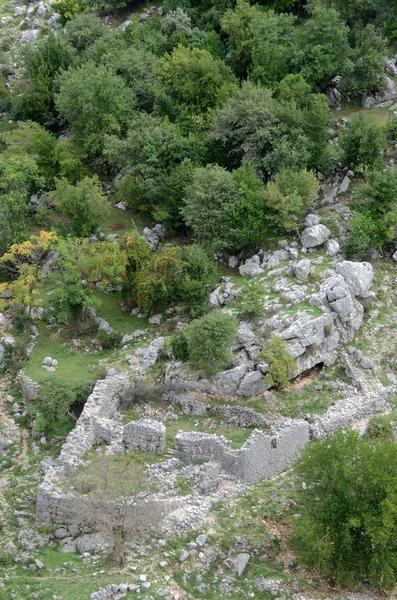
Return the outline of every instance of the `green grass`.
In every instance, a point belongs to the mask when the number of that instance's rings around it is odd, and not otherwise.
[[[149,216],[141,213],[139,214],[129,210],[124,211],[116,208],[111,204],[109,211],[105,218],[101,221],[100,228],[101,232],[105,234],[112,234],[117,233],[121,235],[124,235],[136,229],[141,233],[146,226],[152,227],[153,223]],[[113,196],[112,200],[115,201]]]
[[[104,368],[99,365],[99,360],[107,358],[111,355],[111,352],[106,350],[95,354],[78,353],[70,350],[65,346],[66,336],[57,333],[57,329],[50,329],[42,322],[38,322],[39,336],[35,346],[25,366],[25,372],[28,377],[37,382],[46,378],[50,378],[55,373],[48,373],[42,368],[43,360],[47,355],[59,361],[56,374],[65,378],[74,383],[87,382],[97,378],[103,374]]]
[[[232,440],[232,449],[239,449],[245,442],[251,433],[251,430],[232,427],[228,428],[219,426],[210,429],[203,427],[202,422],[196,418],[190,417],[186,415],[181,415],[178,420],[169,421],[165,423],[166,427],[166,444],[167,448],[174,448],[176,433],[180,430],[187,432],[195,431],[213,434],[222,435],[227,439]],[[219,419],[214,419],[215,424],[221,420]]]
[[[95,565],[87,564],[83,567],[80,559],[75,554],[67,553],[60,553],[54,548],[45,548],[34,552],[34,557],[40,559],[44,565],[44,569],[35,571],[24,571],[21,566],[15,566],[7,569],[9,579],[1,592],[1,600],[9,600],[13,598],[24,599],[33,598],[36,592],[40,600],[51,600],[55,597],[61,597],[65,600],[82,600],[90,597],[91,593],[111,583],[119,582],[132,583],[137,579],[134,575],[126,573],[116,573],[102,556]],[[54,572],[54,568],[62,568],[65,572]],[[106,571],[102,575],[98,572],[102,570]],[[97,576],[92,575],[95,571]]]
[[[389,108],[391,107],[378,108],[372,107],[368,109],[363,109],[359,102],[353,102],[342,108],[343,109],[339,111],[331,111],[332,118],[340,119],[344,117],[352,118],[360,113],[364,114],[366,118],[372,121],[378,125],[384,125],[389,119],[391,115]]]
[[[102,302],[96,309],[97,315],[105,319],[110,325],[114,329],[120,333],[125,334],[129,334],[138,329],[145,329],[149,326],[146,318],[138,318],[131,315],[129,311],[123,312],[121,309],[122,302],[120,294],[115,293],[109,294],[95,292],[94,295]]]

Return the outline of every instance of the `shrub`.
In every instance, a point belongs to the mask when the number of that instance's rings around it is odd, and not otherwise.
[[[123,335],[116,331],[109,332],[109,333],[102,329],[98,329],[97,337],[100,342],[103,349],[113,349],[119,347],[121,343],[122,336]]]
[[[349,258],[363,259],[368,258],[375,246],[375,242],[377,235],[377,222],[368,214],[356,214],[351,219],[349,225],[349,238],[345,248],[346,256]]]
[[[189,361],[189,350],[188,341],[186,336],[184,332],[180,332],[171,337],[171,348],[174,356],[176,360],[183,361]]]
[[[276,175],[274,182],[268,183],[265,192],[265,199],[268,207],[273,213],[270,218],[280,230],[290,231],[297,230],[301,216],[309,210],[311,204],[315,198],[318,190],[318,183],[315,173],[305,169],[301,171],[295,171],[289,168],[284,168]]]
[[[56,424],[63,421],[66,417],[69,409],[75,400],[76,394],[73,384],[69,381],[55,374],[50,377],[40,382],[40,395],[41,403],[40,408],[47,424],[47,428],[51,430]]]
[[[386,150],[386,136],[384,131],[378,125],[361,114],[353,118],[341,136],[340,143],[340,147],[342,151],[342,163],[347,166],[359,167],[366,171],[372,171],[382,167],[383,163],[381,153]]]
[[[305,486],[299,486],[299,504],[302,508],[300,518],[294,522],[293,542],[300,560],[308,566],[318,568],[321,575],[330,578],[333,585],[345,585],[369,580],[370,584],[388,588],[394,587],[397,576],[397,514],[395,508],[395,500],[397,492],[397,448],[396,443],[386,440],[361,439],[358,432],[338,430],[332,437],[311,442],[306,446],[296,470]]]
[[[382,439],[389,440],[393,441],[395,439],[393,426],[390,421],[390,416],[386,415],[374,415],[370,420],[368,424],[367,428],[365,432],[365,437],[372,439]]]
[[[56,212],[61,217],[55,223],[56,228],[64,235],[71,234],[77,237],[86,237],[96,232],[102,219],[109,212],[109,205],[107,199],[102,192],[98,176],[91,177],[93,178],[86,177],[75,185],[69,184],[66,179],[58,179],[56,183],[56,189],[48,194],[48,201],[54,203]]]
[[[256,176],[254,168],[249,165],[244,165],[231,173],[217,165],[208,165],[203,168],[196,168],[193,173],[193,182],[187,187],[185,199],[185,207],[181,210],[186,223],[193,231],[203,245],[220,250],[237,250],[253,244],[265,227],[265,205],[263,197],[264,185]]]
[[[262,284],[260,281],[252,280],[243,285],[239,291],[235,300],[235,305],[238,311],[244,315],[254,318],[259,317],[264,314],[264,289]]]
[[[192,322],[185,331],[188,342],[189,358],[193,366],[205,374],[209,376],[226,367],[232,361],[231,346],[233,340],[237,334],[238,326],[236,319],[229,314],[221,311],[214,311]]]
[[[261,351],[260,355],[262,360],[269,364],[268,375],[270,376],[272,385],[278,388],[287,386],[294,370],[296,366],[294,359],[287,350],[285,341],[279,337],[274,337],[266,343],[265,347]]]

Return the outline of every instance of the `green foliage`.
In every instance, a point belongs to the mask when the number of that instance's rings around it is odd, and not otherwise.
[[[44,417],[48,429],[52,428],[58,423],[63,421],[66,417],[69,409],[75,400],[76,394],[73,384],[68,380],[53,374],[50,379],[44,379],[40,384],[40,410]]]
[[[281,80],[291,72],[292,62],[296,50],[294,38],[295,38],[295,17],[289,14],[276,14],[274,11],[270,10],[263,13],[251,23],[252,39],[252,75],[255,81],[259,81],[262,85],[270,87]]]
[[[68,184],[67,179],[58,179],[56,182],[56,187],[54,191],[50,192],[47,196],[49,202],[54,204],[56,213],[61,217],[55,221],[54,225],[64,236],[69,234],[79,237],[86,237],[96,232],[102,219],[107,213],[109,209],[108,202],[101,189],[101,185],[97,175],[91,178],[86,177],[75,185]]]
[[[139,113],[130,123],[126,138],[121,140],[113,136],[107,138],[105,153],[108,160],[111,164],[127,171],[123,179],[127,180],[120,185],[126,190],[125,195],[131,207],[152,212],[156,219],[166,222],[168,226],[176,228],[181,227],[182,221],[179,211],[185,188],[191,179],[194,164],[200,162],[204,151],[202,138],[191,134],[184,136],[179,125],[171,123],[168,118],[160,118]]]
[[[12,112],[15,119],[25,120],[30,119],[46,126],[53,125],[57,117],[54,99],[56,87],[56,78],[62,70],[67,70],[74,62],[75,51],[60,35],[50,34],[37,42],[28,49],[25,59],[25,67],[23,75],[24,81],[21,94],[13,98],[13,105]]]
[[[126,84],[135,93],[138,108],[150,112],[152,111],[156,95],[158,92],[158,83],[153,73],[153,68],[157,58],[153,52],[140,46],[136,47],[132,46],[121,52],[109,52],[103,56],[101,62],[112,65],[116,73],[122,77]]]
[[[391,415],[374,415],[370,420],[367,426],[364,437],[377,440],[387,440],[394,441],[395,439],[394,431],[393,426],[391,423]]]
[[[205,250],[197,244],[191,244],[193,245],[181,247],[180,258],[183,266],[181,278],[176,288],[176,294],[186,306],[192,315],[197,315],[203,312],[204,307],[209,291],[209,286],[216,281],[218,276],[216,264]]]
[[[393,113],[391,118],[387,121],[386,128],[387,137],[389,141],[396,142],[397,140],[397,116]]]
[[[94,307],[100,305],[100,300],[94,295],[89,283],[93,275],[100,279],[98,262],[92,261],[88,250],[89,242],[70,239],[59,240],[56,248],[59,253],[59,257],[51,274],[48,278],[48,282],[52,289],[52,294],[46,299],[46,303],[60,323],[65,323],[70,319],[74,329],[78,328],[83,316],[84,311],[87,306]],[[111,266],[107,265],[107,271],[114,270],[117,275],[119,268],[118,262],[113,265],[111,260]],[[101,260],[101,264],[106,265],[107,260]]]
[[[26,155],[33,158],[35,164],[34,177],[38,182],[21,181],[20,175],[13,175],[14,180],[18,182],[19,192],[21,188],[21,184],[28,188],[37,187],[42,184],[53,185],[56,177],[66,177],[72,180],[77,179],[84,173],[84,168],[76,151],[70,143],[62,139],[58,139],[38,124],[33,122],[19,123],[17,127],[2,134],[2,140],[6,148],[1,156],[13,162],[16,169],[23,166]]]
[[[185,362],[189,360],[189,349],[187,337],[183,331],[182,331],[172,336],[171,341],[171,348],[174,356],[176,360],[181,361],[185,361]]]
[[[64,25],[77,14],[84,12],[86,7],[85,3],[81,0],[56,0],[52,5],[54,11],[61,16],[61,21],[62,25]]]
[[[335,10],[319,6],[313,10],[310,18],[296,31],[296,39],[297,47],[294,54],[294,64],[306,81],[312,86],[324,91],[332,78],[339,73],[349,52],[348,36],[349,30],[341,21],[339,13]]]
[[[139,280],[139,275],[145,264],[151,261],[151,252],[145,240],[139,235],[138,231],[134,231],[130,234],[122,238],[120,245],[122,250],[126,255],[126,262],[125,275],[123,283],[123,293],[126,298],[130,298],[134,296],[136,287]]]
[[[63,119],[68,122],[72,138],[81,149],[96,158],[102,151],[106,135],[119,134],[124,131],[131,117],[135,101],[133,92],[127,88],[122,78],[114,74],[110,68],[102,65],[96,66],[88,61],[81,66],[64,71],[59,78],[59,91],[56,96],[56,104],[59,112]]]
[[[265,225],[264,188],[263,183],[257,178],[253,167],[245,165],[231,173],[216,165],[209,165],[204,168],[198,168],[194,171],[192,184],[186,189],[185,206],[182,211],[186,224],[193,229],[195,234],[204,246],[213,247],[219,250],[230,249],[240,249],[255,242]]]
[[[343,97],[359,97],[363,94],[375,93],[383,90],[385,86],[384,65],[384,57],[387,53],[385,40],[379,35],[373,26],[369,25],[361,30],[355,31],[356,38],[354,47],[346,58],[341,74],[341,90]]]
[[[361,168],[366,171],[372,171],[381,167],[383,163],[381,153],[386,150],[386,139],[385,132],[375,123],[361,114],[353,118],[341,135],[340,140],[340,145],[342,152],[342,156],[343,164],[350,166]]]
[[[232,359],[231,350],[231,345],[237,333],[238,326],[235,318],[229,314],[221,311],[213,311],[206,315],[191,322],[185,331],[188,342],[189,359],[193,366],[207,376],[213,375],[217,372],[228,366]]]
[[[381,251],[385,245],[393,240],[396,236],[397,215],[395,208],[395,202],[397,191],[397,172],[392,169],[385,172],[379,172],[372,175],[367,183],[363,185],[359,191],[356,203],[357,212],[350,221],[349,226],[350,234],[346,248],[346,252],[349,256],[357,258],[367,258],[375,247]]]
[[[178,45],[171,54],[167,54],[158,61],[154,68],[154,74],[163,85],[162,89],[168,100],[159,100],[165,113],[172,117],[186,118],[190,113],[203,113],[222,104],[232,93],[236,84],[235,79],[229,67],[222,61],[215,59],[208,51],[198,48],[186,48]]]
[[[245,82],[216,114],[210,139],[220,144],[225,153],[225,161],[230,168],[237,167],[242,163],[250,162],[265,181],[281,169],[288,167],[298,171],[309,165],[317,165],[323,158],[322,154],[326,143],[327,128],[329,120],[325,98],[312,94],[306,93],[305,102],[300,97],[301,109],[294,98],[286,101],[281,97],[279,102],[273,96],[271,91],[254,85],[250,82]]]
[[[192,314],[198,314],[202,311],[208,292],[209,285],[213,282],[216,272],[214,263],[203,249],[196,245],[188,246],[183,248],[166,246],[157,253],[149,253],[149,257],[140,254],[139,243],[135,242],[129,253],[127,248],[128,262],[126,272],[126,281],[125,290],[130,298],[134,300],[140,309],[147,313],[157,310],[161,310],[175,302],[183,301]],[[134,258],[137,251],[138,261]]]
[[[251,25],[256,22],[260,18],[261,14],[258,9],[257,5],[252,6],[245,0],[237,0],[236,7],[232,10],[226,11],[221,20],[222,31],[228,35],[227,46],[231,54],[231,59],[232,65],[237,75],[241,76],[248,72],[251,60],[251,55],[254,43],[254,37]]]
[[[92,13],[84,13],[80,14],[74,14],[72,18],[68,21],[66,28],[66,39],[69,44],[79,52],[86,50],[90,46],[99,38],[105,35],[105,30],[102,25],[101,19]]]
[[[286,347],[286,343],[281,337],[272,337],[262,349],[260,355],[263,361],[269,364],[268,373],[272,385],[277,388],[286,387],[296,367],[294,359],[288,351]]]
[[[329,438],[312,442],[305,448],[297,471],[305,485],[300,492],[299,504],[303,507],[301,518],[294,523],[294,544],[299,557],[306,565],[317,567],[322,575],[331,579],[336,585],[359,582],[368,579],[373,584],[388,589],[395,585],[397,573],[397,517],[396,508],[397,482],[396,478],[397,460],[397,447],[394,442],[362,439],[356,431],[344,432],[339,430]]]
[[[318,190],[318,183],[315,173],[305,170],[297,172],[291,169],[284,169],[276,174],[274,182],[268,182],[265,192],[265,198],[268,208],[272,210],[273,214],[268,216],[280,230],[290,231],[297,230],[300,221],[305,212],[309,210],[311,204],[316,197]]]
[[[100,342],[103,349],[113,349],[119,347],[121,343],[122,336],[123,335],[116,331],[113,331],[109,333],[103,329],[99,329],[96,336]]]
[[[264,315],[264,297],[265,291],[262,283],[257,280],[252,280],[247,282],[242,286],[237,295],[234,304],[240,313],[250,318],[257,318]]]
[[[1,233],[0,240],[0,258],[9,247],[16,243],[23,241],[26,237],[28,230],[28,223],[29,207],[24,196],[17,192],[13,192],[1,195],[0,210],[0,229]]]

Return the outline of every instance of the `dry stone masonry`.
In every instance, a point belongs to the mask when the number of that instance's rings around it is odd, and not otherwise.
[[[137,421],[132,421],[125,426],[124,429],[123,439],[129,450],[142,451],[152,453],[161,453],[164,451],[166,444],[166,430],[163,423],[150,419],[141,419]]]

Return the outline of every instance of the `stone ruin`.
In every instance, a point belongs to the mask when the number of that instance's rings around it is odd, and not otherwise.
[[[267,426],[262,415],[245,407],[230,406],[221,408],[226,415],[236,423],[264,426],[264,429],[255,429],[240,449],[232,449],[232,442],[216,434],[178,431],[175,438],[175,458],[169,459],[170,463],[176,459],[190,463],[201,463],[222,477],[232,479],[238,484],[248,485],[276,475],[287,469],[294,463],[310,437],[324,437],[331,434],[337,427],[344,426],[376,412],[387,410],[387,393],[383,387],[376,390],[369,396],[343,399],[320,416],[308,420],[298,419],[286,419]],[[107,453],[122,453],[126,449],[154,453],[162,453],[166,447],[165,426],[160,421],[144,418],[122,425],[118,410],[121,399],[130,388],[128,372],[109,376],[105,379],[98,381],[75,426],[68,436],[55,463],[48,466],[44,479],[38,489],[36,505],[36,526],[63,527],[67,535],[76,533],[76,513],[84,510],[84,499],[62,489],[62,485],[67,477],[75,474],[78,467],[83,464],[82,458],[96,443],[107,442]],[[186,497],[171,497],[158,492],[142,499],[162,521],[186,503]],[[202,411],[198,399],[194,405],[192,396],[170,392],[167,399],[174,395],[174,405],[180,402],[189,411],[193,407]],[[136,516],[142,506],[139,502],[131,503],[131,517]],[[167,466],[167,461],[158,465],[161,471]]]

